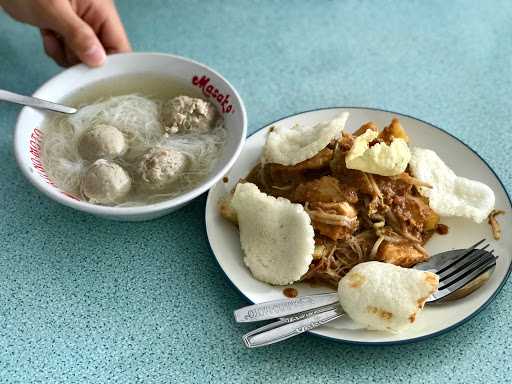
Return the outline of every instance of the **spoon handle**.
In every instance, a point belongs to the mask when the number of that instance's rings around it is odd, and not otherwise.
[[[249,348],[261,347],[279,342],[285,340],[303,333],[318,327],[336,319],[344,315],[344,312],[340,305],[323,312],[318,313],[300,320],[288,323],[286,318],[259,328],[244,335],[243,338],[244,344]]]
[[[5,101],[23,105],[32,107],[40,109],[45,109],[49,110],[69,114],[77,113],[77,109],[70,107],[46,101],[37,98],[26,96],[20,95],[15,93],[0,89],[0,101]]]

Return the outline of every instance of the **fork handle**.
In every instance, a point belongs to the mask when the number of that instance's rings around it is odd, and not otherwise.
[[[340,305],[335,308],[304,319],[288,323],[282,320],[266,325],[244,335],[243,338],[244,344],[249,348],[259,347],[273,344],[285,340],[303,333],[318,327],[336,319],[344,315],[344,312]]]
[[[234,311],[234,314],[236,322],[251,322],[274,319],[306,311],[333,304],[339,301],[337,293],[332,293],[318,294],[288,299],[283,299],[247,306]]]

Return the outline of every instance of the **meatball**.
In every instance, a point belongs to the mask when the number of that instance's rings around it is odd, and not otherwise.
[[[163,105],[161,116],[165,131],[169,133],[188,133],[186,132],[202,133],[206,132],[214,126],[218,118],[216,109],[211,103],[199,98],[194,98],[182,95],[175,97]]]
[[[104,124],[99,124],[94,127],[83,134],[78,141],[78,151],[81,157],[86,160],[93,161],[101,158],[108,159],[113,159],[125,153],[127,149],[127,146],[123,134],[115,127]]]
[[[144,155],[139,165],[139,172],[143,181],[148,186],[155,189],[159,189],[173,183],[186,168],[188,164],[187,157],[182,153],[173,149],[163,148],[153,148]]]
[[[128,173],[119,165],[111,161],[103,159],[99,159],[90,166],[82,180],[81,189],[83,194],[88,201],[97,204],[110,205],[118,203],[128,194],[131,188],[131,179]]]

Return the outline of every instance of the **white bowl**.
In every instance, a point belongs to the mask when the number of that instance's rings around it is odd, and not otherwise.
[[[105,64],[99,68],[91,69],[83,65],[78,65],[66,70],[48,81],[34,93],[35,97],[58,102],[81,88],[98,81],[123,75],[146,73],[155,76],[168,76],[189,82],[194,86],[201,88],[205,98],[211,100],[223,115],[228,136],[222,155],[209,176],[191,191],[177,197],[154,204],[135,207],[111,207],[95,205],[84,201],[80,201],[57,188],[48,178],[40,157],[42,133],[40,128],[48,112],[39,111],[28,107],[23,108],[18,118],[14,136],[14,151],[17,162],[22,172],[35,187],[52,199],[64,205],[105,218],[117,220],[134,221],[148,220],[162,216],[176,210],[207,190],[226,174],[238,157],[245,141],[247,126],[247,119],[244,104],[235,88],[223,77],[215,71],[204,65],[189,59],[172,55],[155,53],[130,53],[109,56]]]

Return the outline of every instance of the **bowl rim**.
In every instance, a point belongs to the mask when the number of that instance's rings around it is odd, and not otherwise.
[[[133,56],[166,57],[181,60],[198,66],[219,77],[232,91],[235,98],[239,101],[242,118],[242,132],[236,148],[234,154],[218,172],[210,175],[210,178],[201,183],[191,190],[181,195],[157,203],[133,207],[114,207],[98,205],[80,200],[76,200],[64,194],[56,188],[44,182],[23,165],[22,158],[25,157],[20,145],[22,141],[20,137],[22,120],[30,107],[23,107],[17,117],[13,138],[13,144],[15,157],[18,167],[31,184],[48,197],[66,206],[95,215],[107,216],[130,217],[139,215],[159,212],[185,204],[208,190],[226,174],[238,158],[243,148],[247,133],[247,113],[243,100],[234,86],[220,73],[206,65],[195,60],[173,54],[154,52],[132,52],[128,53],[118,53],[107,56],[107,61],[114,57]],[[39,93],[70,71],[89,69],[85,64],[78,64],[60,72],[46,81],[35,90],[33,96],[37,97]]]

